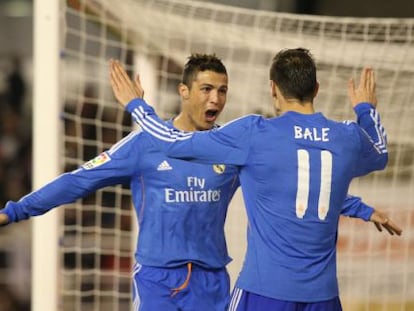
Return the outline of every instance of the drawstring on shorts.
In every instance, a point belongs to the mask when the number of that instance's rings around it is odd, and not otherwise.
[[[176,288],[170,289],[173,291],[171,295],[171,297],[173,297],[188,286],[190,280],[192,269],[192,263],[190,262],[188,263],[187,264],[187,275],[185,280],[183,283],[183,284]]]

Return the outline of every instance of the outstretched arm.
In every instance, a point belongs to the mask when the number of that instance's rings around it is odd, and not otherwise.
[[[130,177],[134,174],[137,169],[136,163],[139,156],[135,141],[141,132],[137,131],[131,133],[108,150],[102,153],[89,161],[84,163],[81,167],[73,171],[62,174],[42,187],[26,195],[16,202],[12,201],[7,202],[5,208],[0,210],[0,225],[4,225],[9,223],[22,221],[31,217],[41,215],[58,206],[76,201],[76,200],[84,197],[90,193],[106,186],[120,184],[126,184],[130,182]]]
[[[341,215],[350,217],[364,219],[362,220],[373,222],[380,233],[385,229],[389,232],[390,235],[402,235],[402,229],[390,219],[387,215],[380,211],[362,202],[361,198],[351,195],[347,195],[341,211]]]

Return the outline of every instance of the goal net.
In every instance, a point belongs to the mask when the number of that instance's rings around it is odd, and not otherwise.
[[[71,0],[65,2],[61,16],[64,24],[62,35],[62,120],[64,156],[63,170],[71,170],[108,148],[128,133],[133,127],[130,117],[117,104],[111,92],[108,76],[108,60],[113,57],[124,63],[131,74],[139,72],[149,100],[166,119],[179,110],[179,98],[176,90],[186,58],[193,52],[214,53],[224,61],[229,73],[229,89],[227,105],[220,118],[222,123],[248,113],[273,114],[269,90],[268,69],[273,55],[282,48],[304,47],[310,49],[317,61],[320,90],[315,103],[317,109],[336,120],[355,119],[347,97],[347,79],[352,76],[357,79],[362,66],[369,65],[376,70],[379,108],[389,139],[390,161],[387,170],[353,181],[351,193],[362,197],[365,202],[384,211],[404,229],[403,237],[393,237],[377,232],[373,225],[354,219],[341,219],[338,241],[338,271],[341,296],[345,310],[414,310],[414,304],[414,156],[414,19],[343,18],[322,16],[307,16],[245,9],[197,1],[175,0]],[[61,209],[61,239],[60,254],[62,261],[60,276],[59,294],[62,310],[127,310],[130,306],[131,268],[137,233],[129,188],[119,186],[103,189],[89,197]],[[230,254],[234,259],[229,268],[233,284],[241,265],[245,248],[246,220],[241,196],[238,192],[230,207],[226,229]]]

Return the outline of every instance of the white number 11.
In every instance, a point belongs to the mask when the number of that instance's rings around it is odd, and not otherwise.
[[[310,184],[310,170],[309,151],[302,149],[297,150],[298,160],[298,179],[296,201],[296,216],[299,218],[303,218],[308,207],[308,203]],[[321,153],[321,170],[319,195],[318,204],[318,216],[320,220],[325,220],[329,209],[330,196],[331,190],[332,162],[332,155],[328,150],[323,150]]]

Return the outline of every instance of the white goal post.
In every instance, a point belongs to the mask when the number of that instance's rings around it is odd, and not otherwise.
[[[125,136],[133,127],[130,116],[117,105],[111,91],[108,76],[108,60],[113,57],[124,63],[131,74],[140,73],[148,99],[166,119],[177,112],[179,102],[176,87],[180,80],[183,65],[191,52],[214,53],[222,59],[229,72],[228,102],[220,119],[222,123],[248,113],[273,114],[269,92],[268,71],[270,62],[275,53],[283,48],[302,47],[309,48],[317,61],[320,89],[314,106],[328,116],[339,121],[355,118],[347,98],[347,82],[350,76],[355,78],[363,66],[370,65],[375,69],[380,113],[389,138],[390,161],[386,170],[359,179],[352,183],[351,193],[362,197],[364,201],[384,211],[404,229],[403,237],[393,237],[377,232],[374,226],[355,219],[341,219],[338,237],[338,274],[344,310],[375,311],[408,311],[414,309],[414,249],[414,29],[414,19],[359,18],[299,15],[246,9],[216,4],[205,1],[175,0],[76,0],[60,1],[60,11],[54,0],[48,0],[49,6],[45,9],[38,0],[39,19],[36,24],[44,32],[51,31],[52,42],[38,42],[43,36],[36,36],[35,78],[39,92],[35,92],[35,119],[53,122],[46,128],[35,128],[35,185],[39,186],[61,172],[73,169]],[[103,189],[87,198],[58,209],[58,213],[34,222],[33,311],[53,310],[52,305],[61,310],[127,310],[130,306],[130,270],[136,238],[135,217],[128,188],[118,186]],[[242,199],[238,191],[231,205],[226,223],[226,232],[230,254],[234,259],[229,268],[233,284],[241,267],[245,248],[246,222]],[[56,301],[50,301],[49,307],[39,306],[45,294],[36,288],[40,285],[55,289]],[[50,269],[44,272],[41,262],[50,259]],[[55,23],[51,10],[59,16],[59,23]],[[49,28],[59,29],[58,39]],[[48,162],[48,172],[40,158]],[[42,242],[45,235],[49,237],[47,244]]]
[[[61,170],[59,161],[61,148],[59,143],[61,134],[61,123],[59,119],[60,109],[60,88],[59,57],[61,34],[61,20],[59,14],[60,1],[52,0],[34,0],[34,25],[33,29],[34,43],[34,80],[33,103],[33,187],[38,188],[56,177]],[[41,217],[37,217],[32,220],[32,248],[31,307],[32,311],[51,310],[57,310],[59,298],[59,261],[58,242],[59,238],[58,229],[59,224],[57,211],[55,210]]]

